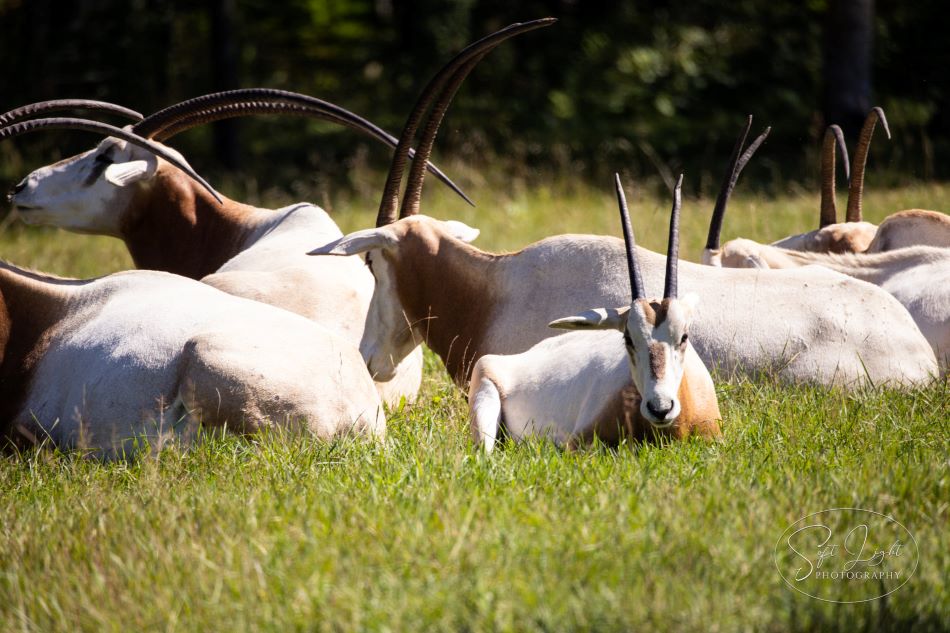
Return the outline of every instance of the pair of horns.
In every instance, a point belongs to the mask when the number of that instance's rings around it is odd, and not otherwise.
[[[835,145],[839,148],[845,167],[846,176],[849,180],[849,191],[845,221],[850,222],[861,222],[863,218],[863,193],[865,170],[871,141],[877,122],[881,123],[889,140],[891,135],[886,117],[882,108],[874,107],[867,115],[861,130],[855,152],[853,176],[849,173],[848,156],[843,135],[839,126],[831,124],[826,131],[823,141],[821,163],[821,195],[820,228],[837,223],[837,212],[835,198],[835,161],[834,157]]]
[[[194,127],[224,119],[261,114],[280,114],[315,118],[335,123],[361,132],[390,147],[397,148],[397,139],[368,120],[335,104],[310,96],[288,91],[263,88],[224,91],[201,96],[171,106],[151,115],[133,127],[133,131],[143,136],[163,141]],[[440,170],[426,160],[423,164],[426,169],[469,204],[474,206],[472,200],[450,179]],[[414,160],[416,151],[410,148],[407,157]]]
[[[197,126],[224,119],[257,114],[287,114],[327,120],[362,132],[391,147],[396,147],[397,139],[369,121],[339,106],[307,95],[275,89],[256,88],[217,92],[187,100],[164,109],[144,119],[141,114],[118,105],[99,101],[70,99],[46,101],[24,106],[0,115],[0,125],[9,126],[19,119],[64,109],[90,109],[118,115],[134,121],[131,134],[137,138],[133,142],[127,134],[112,133],[116,128],[100,128],[104,133],[128,140],[168,160],[167,152],[154,151],[158,147],[152,140],[165,141],[175,135]],[[474,205],[467,195],[440,170],[433,165],[426,163],[426,168],[467,202]],[[67,127],[62,119],[56,125],[49,123],[33,125],[16,133],[51,127]],[[216,193],[202,180],[196,179],[212,193],[221,202]],[[97,122],[84,120],[87,125],[81,129],[88,129]],[[181,161],[171,161],[177,168],[182,168]],[[192,170],[184,170],[191,178],[196,176]],[[408,158],[414,158],[415,152],[410,148]]]
[[[736,142],[730,160],[730,165],[725,175],[713,212],[707,238],[706,249],[719,249],[722,225],[726,208],[740,174],[748,162],[770,133],[772,127],[766,127],[764,131],[743,151],[746,139],[751,128],[753,119],[753,115],[748,115],[746,125]]]
[[[646,299],[640,265],[626,199],[619,174],[615,174],[615,185],[624,237],[627,263],[631,286],[631,292],[633,300]],[[663,298],[676,298],[678,293],[678,258],[679,236],[679,219],[681,207],[681,190],[683,177],[681,173],[675,185],[673,195],[673,205],[670,218],[665,281]]]
[[[53,129],[64,129],[85,131],[120,139],[147,150],[178,168],[202,186],[221,204],[222,200],[211,186],[188,165],[172,152],[161,145],[121,128],[95,121],[84,119],[59,117],[49,118],[32,119],[11,124],[0,128],[0,141],[17,136],[35,131]]]
[[[479,40],[465,48],[451,60],[428,82],[411,110],[398,141],[384,188],[377,216],[376,226],[383,226],[396,220],[419,212],[423,182],[425,174],[420,165],[428,161],[441,121],[452,99],[464,80],[484,56],[507,39],[526,32],[551,25],[556,22],[556,18],[544,18],[538,20],[513,24]],[[418,130],[423,116],[432,107],[418,146],[417,158],[411,169],[400,206],[399,192],[411,141]]]

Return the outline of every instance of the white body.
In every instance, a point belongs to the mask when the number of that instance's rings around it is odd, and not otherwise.
[[[85,447],[105,457],[132,450],[136,437],[154,440],[195,423],[252,431],[267,425],[283,425],[308,430],[322,439],[353,431],[380,437],[386,432],[381,402],[355,347],[322,327],[289,312],[222,293],[206,285],[167,273],[134,271],[85,282],[62,282],[58,289],[66,303],[66,315],[53,329],[50,343],[38,364],[13,425],[40,441],[47,437],[62,448]]]
[[[807,233],[791,236],[772,243],[773,246],[794,250],[812,252],[864,252],[872,242],[878,230],[878,226],[867,222],[853,222],[835,223]]]
[[[633,390],[630,365],[624,347],[622,335],[616,331],[570,332],[545,339],[524,352],[512,355],[486,355],[478,360],[473,371],[469,397],[472,431],[475,441],[490,452],[494,447],[501,425],[515,441],[530,436],[547,437],[559,445],[569,445],[598,435],[598,426],[603,425],[608,434],[616,430],[612,426],[622,415],[623,390]],[[691,398],[682,415],[688,417],[707,414],[703,420],[690,420],[693,425],[703,422],[715,426],[720,416],[713,382],[708,371],[692,347],[687,345],[684,374],[689,377]],[[632,402],[628,416],[636,416],[637,404]]]
[[[315,242],[325,244],[342,237],[342,232],[323,209],[309,204],[295,204],[275,211],[263,210],[246,221],[253,228],[239,254],[230,259],[214,274],[204,277],[202,281],[228,293],[279,307],[301,315],[339,334],[357,348],[360,344],[375,284],[373,276],[361,257],[315,258],[305,255]],[[383,401],[396,406],[403,397],[413,402],[421,385],[423,359],[421,345],[417,347],[402,361],[391,379],[376,384]]]
[[[427,328],[448,330],[445,340],[451,340],[453,325],[470,318],[471,305],[456,305],[456,312],[432,315],[409,313],[396,289],[403,272],[411,271],[410,280],[439,279],[437,288],[403,289],[424,294],[418,305],[434,304],[439,298],[435,293],[472,297],[479,310],[478,335],[472,343],[474,359],[485,354],[518,354],[552,335],[547,322],[596,306],[629,305],[631,300],[622,241],[613,237],[566,235],[547,238],[511,255],[493,255],[479,251],[456,238],[467,234],[455,225],[415,215],[383,227],[357,232],[317,250],[316,254],[370,254],[377,282],[362,348],[370,365],[406,355],[411,341],[393,331],[394,325],[421,318],[412,327],[415,339],[427,340]],[[691,341],[707,367],[749,375],[768,374],[784,381],[858,386],[869,379],[876,384],[911,384],[925,382],[938,372],[934,354],[905,309],[889,294],[872,285],[817,267],[788,271],[716,269],[682,261],[679,274],[680,293],[696,293],[703,308],[692,325]],[[661,287],[664,276],[665,257],[639,248],[645,287]],[[447,350],[432,347],[446,361]],[[454,372],[457,381],[464,382],[464,372]],[[469,239],[478,233],[468,228]]]
[[[795,268],[802,266],[817,265],[875,284],[891,294],[906,308],[933,349],[940,366],[941,374],[946,373],[950,359],[950,249],[920,246],[873,254],[829,254],[797,252],[759,244],[750,240],[736,239],[724,244],[716,260],[723,266],[752,267],[760,269]]]
[[[289,310],[333,330],[358,347],[374,286],[373,276],[360,258],[318,259],[304,256],[315,242],[330,241],[343,235],[324,209],[303,202],[276,210],[253,208],[225,198],[221,206],[183,173],[145,150],[110,137],[93,150],[31,172],[18,187],[12,199],[24,221],[33,224],[48,224],[79,232],[104,234],[124,239],[140,266],[192,276],[189,271],[175,268],[184,259],[211,259],[225,263],[202,280],[226,292]],[[413,401],[421,384],[422,348],[413,351],[390,380],[377,385],[383,400],[394,405],[404,397]],[[182,257],[168,256],[139,261],[138,250],[153,251],[164,239],[169,253],[180,252]],[[215,254],[233,255],[228,259]]]

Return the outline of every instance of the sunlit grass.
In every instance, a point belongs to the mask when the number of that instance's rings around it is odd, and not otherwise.
[[[561,452],[545,441],[506,446],[488,459],[469,445],[465,398],[429,353],[420,403],[389,414],[389,439],[381,446],[355,440],[320,445],[305,437],[211,438],[188,450],[173,448],[132,461],[104,464],[48,450],[0,459],[0,630],[564,630],[765,631],[944,630],[950,627],[950,467],[950,391],[946,382],[909,392],[869,390],[855,394],[750,382],[718,382],[724,433],[721,441]],[[844,505],[891,514],[909,528],[919,543],[920,565],[907,584],[887,599],[853,606],[823,603],[793,592],[783,583],[772,561],[773,546],[788,525],[808,513]],[[483,230],[477,244],[488,249],[517,249],[541,237],[566,231],[620,235],[610,183],[501,191],[477,182],[470,190],[480,207],[470,210],[433,185],[424,208],[435,217],[460,219]],[[0,257],[61,275],[93,276],[127,268],[131,261],[118,240],[10,225],[0,232]],[[737,195],[724,234],[771,240],[815,226],[817,198],[803,194],[774,199]],[[873,222],[902,207],[949,208],[950,186],[919,186],[893,191],[868,191],[865,213]],[[640,244],[663,250],[669,202],[632,188],[631,203]],[[371,225],[376,202],[371,191],[331,201],[332,212],[346,232]],[[704,241],[711,200],[686,200],[683,228],[684,257],[697,260]],[[258,198],[274,206],[292,198],[267,191]]]

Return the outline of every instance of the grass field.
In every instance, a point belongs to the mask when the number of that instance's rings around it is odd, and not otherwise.
[[[51,451],[0,459],[0,631],[99,630],[385,630],[942,631],[950,627],[950,388],[945,380],[909,393],[872,389],[853,394],[748,382],[717,383],[724,418],[722,441],[562,452],[542,441],[509,446],[486,459],[468,444],[465,397],[447,379],[437,358],[428,354],[424,391],[417,405],[389,412],[389,439],[383,446],[352,440],[325,446],[300,437],[212,438],[189,450],[170,449],[129,462],[103,464]],[[790,590],[773,564],[773,550],[786,527],[807,514],[834,507],[857,507],[892,515],[916,538],[920,563],[906,584],[886,598],[859,604],[825,603]],[[431,214],[464,220],[484,231],[476,244],[490,249],[514,249],[546,235],[565,232],[620,233],[611,188],[516,189],[500,194],[477,184],[470,191],[482,207],[466,210],[432,186]],[[0,257],[60,274],[91,276],[131,266],[119,241],[9,225],[0,232]],[[817,217],[815,196],[797,195],[777,199],[737,198],[723,233],[767,240],[814,226]],[[950,186],[922,186],[867,194],[866,217],[875,222],[899,207],[950,208]],[[664,248],[668,202],[630,196],[639,243],[655,250]],[[682,255],[695,261],[701,251],[711,200],[685,201]],[[353,197],[332,204],[344,231],[369,226],[373,200]],[[291,200],[268,192],[265,203]]]

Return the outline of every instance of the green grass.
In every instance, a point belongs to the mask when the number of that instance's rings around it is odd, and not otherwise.
[[[350,439],[329,445],[287,435],[211,438],[188,450],[173,448],[129,462],[103,464],[50,450],[0,458],[0,630],[403,630],[934,631],[950,629],[950,472],[950,388],[945,381],[909,393],[871,389],[855,394],[741,381],[716,383],[724,418],[722,440],[561,452],[545,441],[508,445],[488,459],[469,446],[464,397],[447,379],[438,360],[428,354],[424,391],[418,404],[389,414],[389,438],[383,446]],[[890,514],[909,528],[919,544],[920,564],[908,583],[886,599],[851,606],[820,602],[789,590],[772,564],[773,548],[787,526],[808,513],[847,505]],[[484,208],[468,211],[433,188],[432,215],[460,218],[482,229],[484,247],[515,249],[541,236],[570,231],[619,234],[610,187],[492,193],[476,185],[472,193]],[[130,266],[118,241],[13,226],[0,233],[0,254],[11,261],[63,274],[94,275]],[[814,225],[814,197],[797,195],[775,200],[739,197],[727,221],[725,233],[769,240]],[[924,186],[869,196],[866,214],[874,221],[901,207],[948,208],[950,187]],[[632,197],[639,242],[662,249],[668,202]],[[695,260],[702,245],[710,201],[686,201],[683,254]],[[370,196],[340,201],[333,207],[345,231],[369,225]]]

